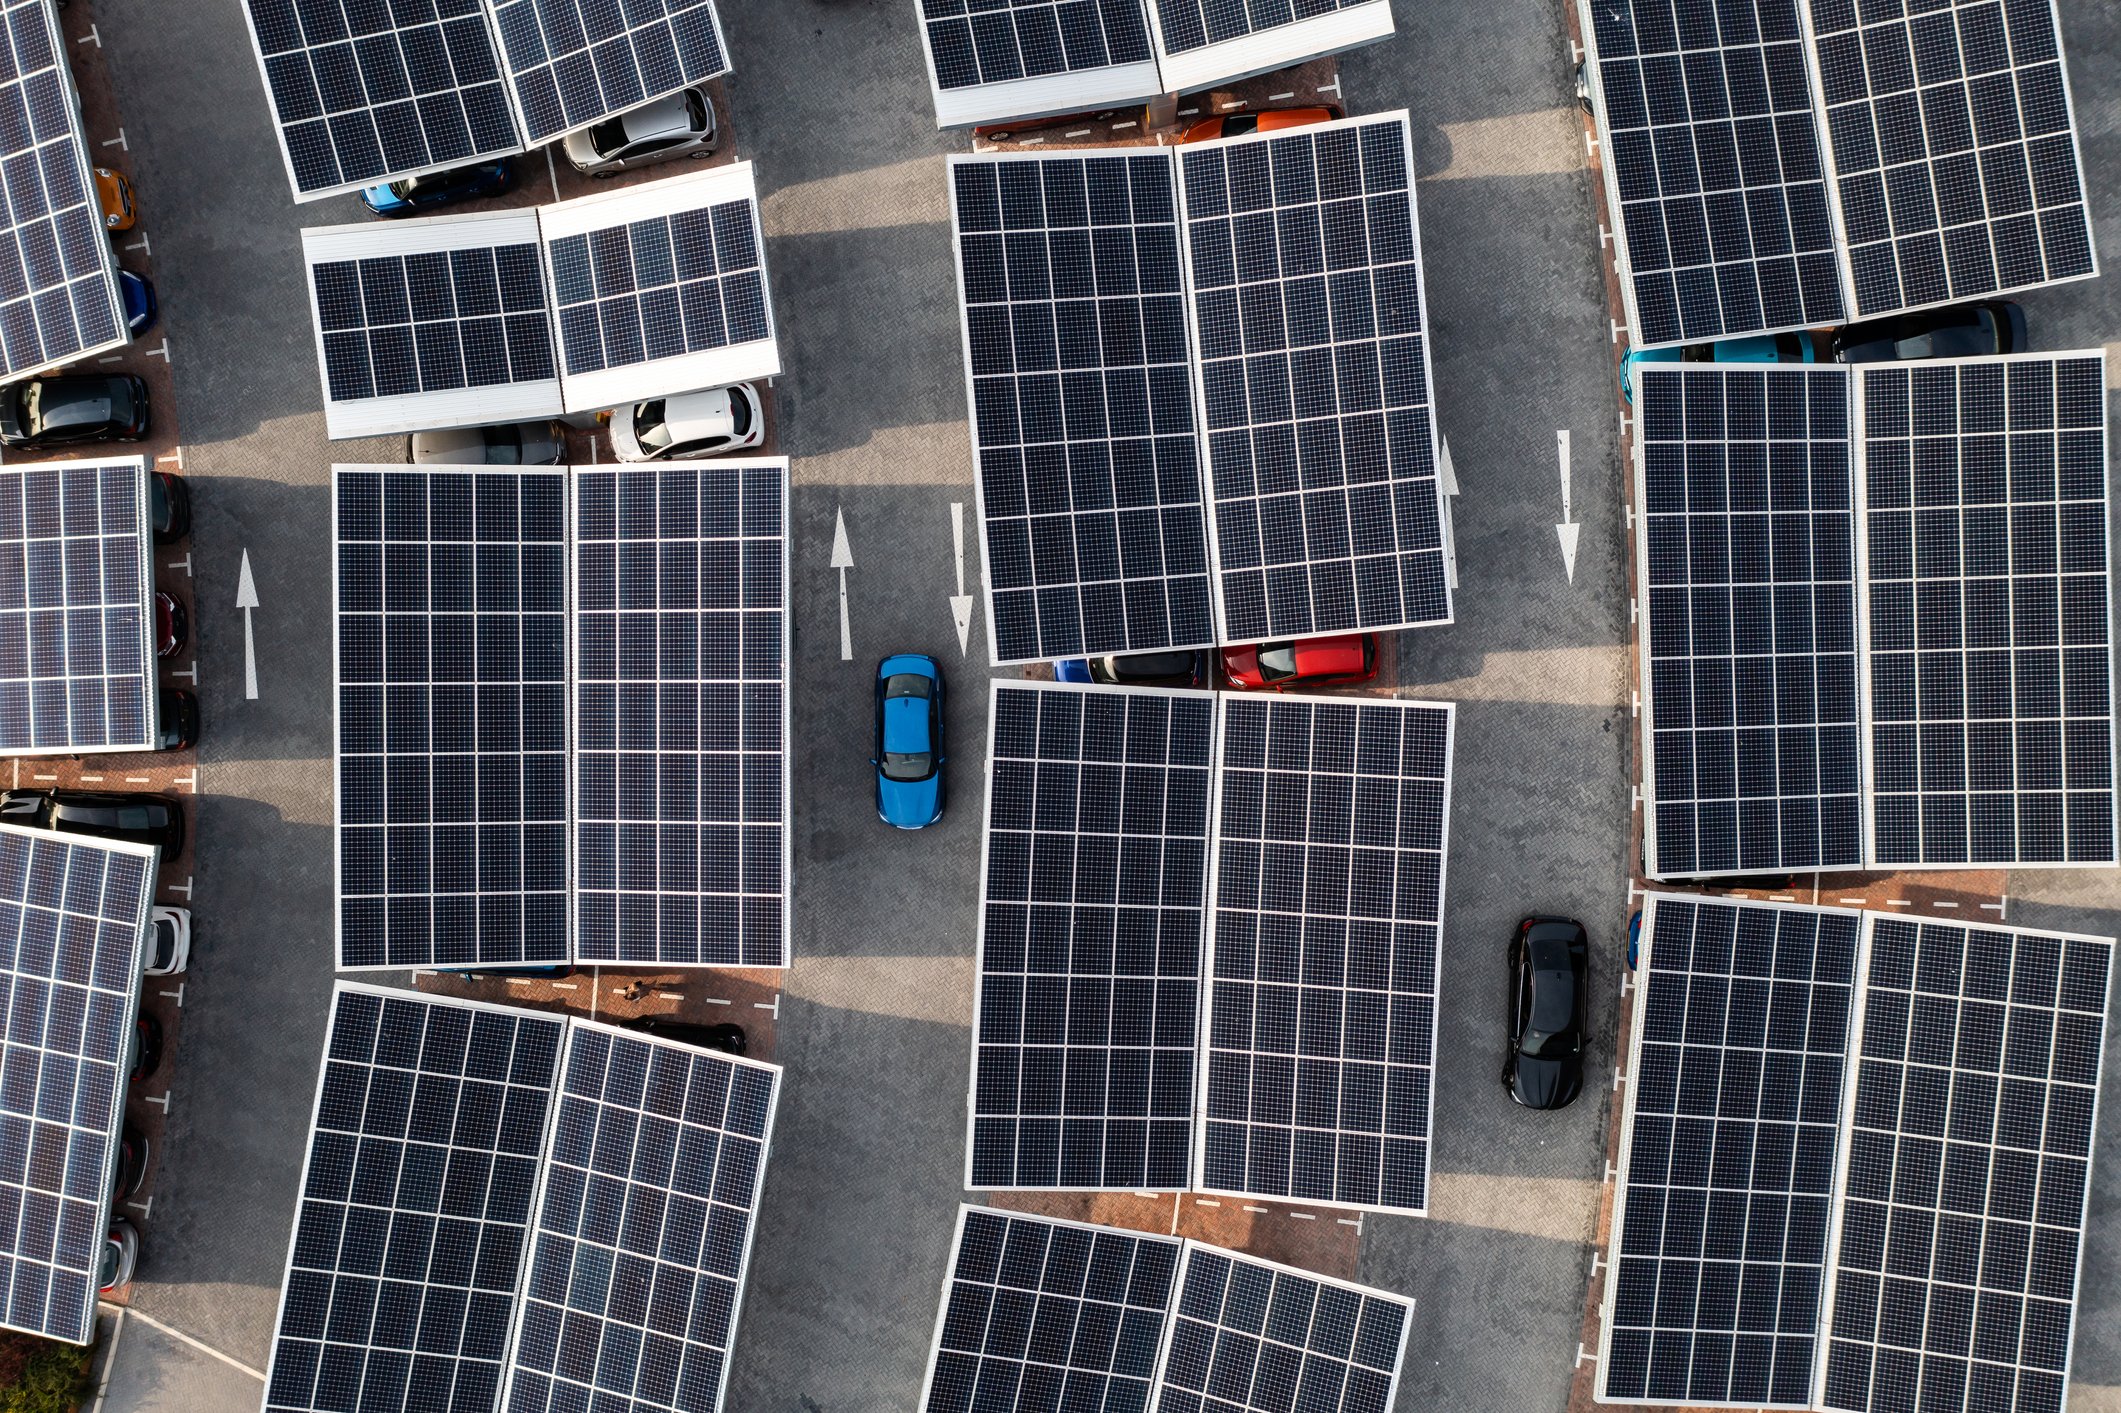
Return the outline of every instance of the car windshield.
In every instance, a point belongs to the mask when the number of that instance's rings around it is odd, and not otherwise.
[[[1171,652],[1116,656],[1109,660],[1109,669],[1112,676],[1120,682],[1147,680],[1191,675],[1194,665],[1193,654],[1184,652]]]
[[[703,132],[708,125],[704,102],[700,93],[696,90],[687,90],[683,96],[693,132]]]
[[[1297,673],[1295,643],[1264,645],[1258,650],[1257,657],[1261,679],[1266,682],[1287,680],[1295,677]]]
[[[884,695],[887,701],[896,698],[925,698],[931,695],[931,680],[927,677],[912,673],[899,673],[887,678],[884,685]]]
[[[653,451],[665,449],[671,444],[671,431],[664,418],[665,400],[658,399],[636,405],[633,415],[635,438],[642,448]]]
[[[153,965],[159,968],[165,968],[173,962],[176,942],[176,929],[173,923],[166,919],[156,919],[153,924]]]
[[[885,752],[882,757],[881,769],[886,779],[899,782],[912,782],[926,779],[934,773],[933,758],[929,752]]]
[[[615,117],[591,126],[588,135],[592,146],[599,156],[610,156],[624,146],[628,140],[622,117]]]
[[[22,405],[25,422],[30,432],[34,433],[41,428],[41,408],[44,387],[43,383],[31,383],[23,394]]]
[[[732,389],[728,398],[734,436],[739,439],[747,434],[753,421],[749,399]]]

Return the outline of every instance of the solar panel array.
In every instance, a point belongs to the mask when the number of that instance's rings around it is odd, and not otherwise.
[[[1818,1359],[1819,1315],[1840,1133],[1845,1059],[1858,953],[1860,914],[1772,904],[1711,902],[1658,895],[1646,912],[1628,1078],[1600,1392],[1605,1401],[1808,1407]]]
[[[1714,6],[1673,6],[1663,0],[1598,0],[1589,6],[1596,77],[1607,138],[1603,155],[1620,228],[1622,265],[1640,338],[1648,344],[1709,340],[1740,334],[1842,323],[1846,312],[1798,9],[1794,0],[1747,0]]]
[[[1746,370],[1649,365],[1636,374],[1642,466],[1642,521],[1650,792],[1649,872],[1660,877],[1752,870],[1766,872],[1861,865],[1863,846],[1853,503],[1847,371],[1839,368]]]
[[[576,1021],[571,1026],[524,1278],[522,1319],[511,1347],[507,1407],[511,1413],[556,1413],[593,1407],[607,1413],[719,1409],[750,1247],[780,1072],[768,1066]]]
[[[1154,150],[1132,155],[955,160],[951,172],[993,632],[997,662],[1209,645],[1214,638],[1171,158]]]
[[[142,846],[53,835],[0,826],[0,936],[7,937],[6,965],[0,968],[0,1008],[6,1015],[6,1047],[0,1070],[0,1207],[8,1216],[0,1235],[0,1325],[76,1344],[91,1342],[139,985],[142,947],[155,887],[155,851]]]
[[[2036,0],[2002,5],[1975,0],[1907,6],[1864,6],[1853,0],[1817,0],[1807,6],[1857,313],[1866,316],[1957,301],[2097,273],[2054,5]]]
[[[1874,921],[1866,972],[1842,1214],[1831,1273],[1831,1323],[1818,1406],[1845,1410],[1919,1408],[1946,1413],[2059,1413],[2065,1402],[2113,942],[1887,918]]]
[[[581,961],[777,967],[786,964],[788,891],[786,519],[785,470],[775,465],[675,465],[656,469],[575,471],[575,956]]]
[[[341,987],[335,994],[266,1391],[267,1413],[329,1410],[491,1409],[496,1407],[564,1019],[412,993]]]
[[[346,969],[553,963],[567,960],[567,596],[565,471],[337,467],[336,486],[339,962]]]
[[[1280,1413],[1293,1407],[1311,1413],[1388,1413],[1393,1404],[1414,1302],[1398,1296],[1321,1277],[1253,1257],[1188,1242],[1181,1266],[1178,1298],[1160,1365],[1153,1406],[1157,1413]]]
[[[967,1206],[962,1210],[920,1413],[1029,1413],[1038,1409],[1103,1410],[1113,1413],[1145,1410],[1183,1243],[1179,1239]]]
[[[1150,63],[1153,58],[1143,0],[957,0],[922,0],[924,34],[938,90],[950,91],[981,85],[1089,71],[1116,65]]]
[[[1859,386],[1864,454],[1872,778],[1876,795],[1873,859],[1880,864],[2108,864],[2116,859],[2103,357],[2095,354],[1962,361],[1863,371]]]
[[[102,462],[60,462],[10,468],[0,475],[0,748],[16,755],[153,749],[156,741],[156,689],[149,615],[151,580],[144,462],[135,457]]]
[[[554,296],[566,372],[572,375],[628,366],[772,338],[753,201],[745,199],[655,216],[549,240]]]
[[[529,146],[534,145],[730,71],[713,0],[665,0],[625,6],[594,0],[485,0],[500,40]]]
[[[297,199],[319,197],[394,178],[518,152],[523,145],[504,85],[490,28],[476,0],[450,0],[438,6],[343,5],[335,0],[245,0],[245,6]]]
[[[1231,642],[1447,622],[1452,613],[1444,566],[1409,129],[1404,114],[1187,147],[1181,153],[1182,205],[1201,371],[1221,638]]]
[[[1420,1213],[1428,1206],[1429,1145],[1453,709],[1445,704],[1221,696],[1211,935],[1197,1185],[1204,1190]]]
[[[115,266],[91,178],[86,136],[65,56],[67,47],[50,0],[3,0],[4,36],[0,36],[0,217],[0,378],[15,378],[123,345],[131,337],[123,322]]]
[[[1166,1190],[1187,1188],[1215,706],[1207,693],[1004,683],[994,685],[968,1182],[971,1187]]]
[[[555,377],[551,330],[535,241],[316,262],[310,265],[329,403],[340,403],[549,381]]]

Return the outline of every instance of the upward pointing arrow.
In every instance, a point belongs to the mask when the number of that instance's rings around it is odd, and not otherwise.
[[[840,656],[842,661],[851,661],[853,657],[850,622],[847,571],[855,565],[845,524],[843,509],[836,509],[836,520],[830,568],[838,572],[840,643]]]
[[[236,605],[243,611],[245,656],[245,698],[254,701],[258,696],[256,664],[251,612],[260,606],[246,547],[242,552]]]
[[[1555,526],[1568,579],[1572,584],[1581,526],[1573,520],[1571,476],[1571,433],[1566,429],[1557,429],[1557,450],[1562,496],[1562,521]]]

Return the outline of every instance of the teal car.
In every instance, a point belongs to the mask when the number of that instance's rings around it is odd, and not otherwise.
[[[940,664],[932,657],[916,654],[897,654],[881,660],[876,679],[876,796],[878,815],[887,824],[899,829],[919,829],[935,823],[943,814],[943,716],[944,686]]]
[[[1621,387],[1630,405],[1633,401],[1633,376],[1636,366],[1647,363],[1808,364],[1833,361],[1831,350],[1810,329],[1795,332],[1730,339],[1708,344],[1628,350],[1621,365]]]

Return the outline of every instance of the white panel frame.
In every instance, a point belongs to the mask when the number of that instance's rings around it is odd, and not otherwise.
[[[1183,93],[1260,74],[1388,38],[1395,32],[1389,0],[1379,0],[1326,14],[1279,25],[1233,39],[1174,54],[1167,51],[1157,0],[1148,0],[1152,41],[1165,92]]]
[[[1163,90],[1155,62],[1149,61],[947,89],[941,88],[927,39],[925,22],[917,19],[923,29],[921,43],[939,130],[1009,122],[1032,122],[1048,117],[1143,103]],[[920,0],[913,0],[918,17]]]

